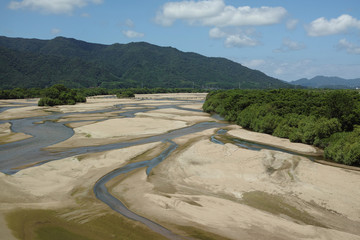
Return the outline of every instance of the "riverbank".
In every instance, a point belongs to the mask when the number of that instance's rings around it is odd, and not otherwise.
[[[358,183],[360,179],[360,172],[347,170],[315,163],[305,157],[273,150],[249,150],[230,143],[211,141],[219,128],[210,127],[198,128],[177,136],[173,132],[179,133],[200,122],[217,121],[201,111],[201,104],[196,101],[185,101],[186,94],[177,98],[182,100],[170,100],[168,95],[161,100],[94,98],[89,99],[87,103],[70,106],[57,106],[55,111],[69,113],[53,120],[59,123],[74,121],[67,124],[74,128],[75,136],[50,148],[54,151],[76,151],[76,146],[86,146],[90,153],[73,156],[24,169],[12,175],[0,174],[0,231],[21,239],[50,239],[54,236],[79,239],[162,239],[161,235],[151,231],[141,223],[130,220],[117,213],[95,197],[93,190],[95,183],[106,174],[130,163],[148,160],[157,156],[171,144],[154,136],[160,135],[170,139],[177,144],[177,148],[147,175],[144,168],[121,175],[107,183],[108,189],[132,211],[162,225],[178,235],[200,239],[205,237],[218,239],[360,239],[360,209]],[[246,131],[237,126],[224,124],[221,128],[229,130],[224,137],[235,137],[312,155],[318,150],[308,145],[286,142],[282,139],[263,134]],[[91,145],[104,145],[111,142],[124,142],[152,138],[152,142],[125,145],[118,149],[93,153]],[[100,112],[87,113],[93,109]]]
[[[52,234],[57,237],[74,237],[78,239],[105,239],[118,238],[126,234],[131,239],[142,239],[146,236],[152,239],[162,239],[162,236],[152,232],[143,226],[126,219],[120,215],[114,214],[112,210],[100,201],[96,199],[92,191],[93,186],[99,178],[112,170],[125,165],[133,158],[161,145],[161,143],[151,143],[118,150],[109,151],[101,153],[77,156],[51,162],[23,170],[13,175],[7,175],[0,173],[0,183],[2,191],[0,195],[0,213],[5,216],[7,223],[14,235],[22,239],[30,239],[42,232],[48,232],[47,237],[37,237],[41,239],[51,239]],[[1,233],[7,229],[6,225],[0,225]]]
[[[33,136],[22,133],[16,133],[11,130],[11,124],[9,123],[2,123],[4,124],[0,124],[0,144],[4,144],[14,142],[19,141],[30,138]]]
[[[118,185],[112,188],[112,192],[119,198],[124,201],[129,208],[139,214],[155,220],[175,231],[183,230],[187,227],[195,227],[232,239],[320,239],[326,237],[326,239],[360,239],[360,232],[358,228],[360,221],[360,205],[357,200],[360,194],[355,183],[360,179],[360,173],[321,165],[314,163],[303,157],[268,150],[254,151],[240,148],[232,144],[221,145],[210,142],[209,138],[215,130],[211,130],[173,140],[183,146],[170,157],[153,170],[150,176],[146,176],[145,171],[138,171],[120,181]]]

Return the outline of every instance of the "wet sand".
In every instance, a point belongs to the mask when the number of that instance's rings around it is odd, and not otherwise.
[[[9,123],[2,123],[4,124],[0,124],[0,144],[2,144],[14,142],[19,141],[30,138],[33,136],[22,133],[16,133],[11,130],[11,124]]]

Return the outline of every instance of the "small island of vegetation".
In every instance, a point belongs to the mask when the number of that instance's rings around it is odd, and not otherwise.
[[[45,89],[43,93],[44,97],[41,98],[38,103],[39,106],[45,106],[64,105],[73,105],[77,103],[78,102],[86,102],[86,98],[80,93],[74,89],[70,89],[60,84],[58,84],[51,87]]]
[[[279,89],[277,90],[224,90],[214,91],[209,94],[203,106],[203,110],[209,113],[217,113],[229,121],[234,122],[247,129],[289,139],[293,142],[299,142],[314,145],[324,149],[325,157],[336,162],[351,165],[360,165],[360,92],[353,90],[311,90]]]

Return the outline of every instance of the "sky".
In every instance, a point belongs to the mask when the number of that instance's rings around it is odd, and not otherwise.
[[[170,46],[185,52],[195,52],[210,57],[223,57],[253,69],[259,70],[270,76],[287,81],[314,77],[318,75],[348,78],[360,78],[360,0],[200,0],[194,1],[170,0],[0,0],[0,35],[10,37],[49,39],[62,36],[94,43],[107,44],[137,42],[143,41],[160,46]]]

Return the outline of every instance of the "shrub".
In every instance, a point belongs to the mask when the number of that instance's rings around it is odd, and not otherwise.
[[[67,88],[63,85],[58,84],[44,90],[44,97],[41,98],[38,103],[38,106],[45,106],[66,105],[73,105],[77,103],[75,102],[86,102],[86,98],[80,94],[75,90],[69,89]]]

